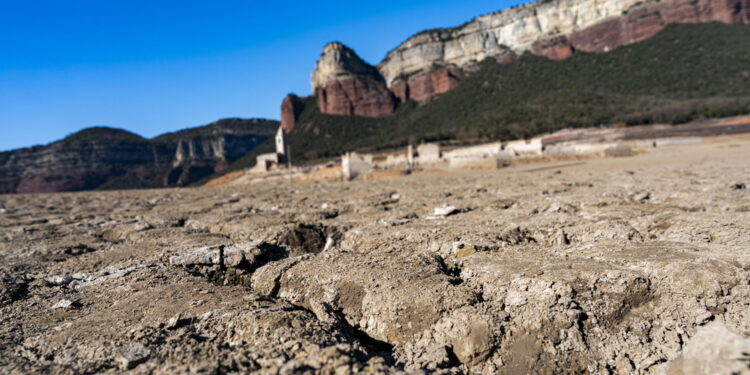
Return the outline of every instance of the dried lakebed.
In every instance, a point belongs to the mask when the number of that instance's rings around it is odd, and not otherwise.
[[[420,174],[384,181],[288,184],[170,190],[0,196],[0,372],[5,373],[272,373],[554,373],[633,374],[748,373],[750,368],[750,206],[750,141],[733,140],[667,148],[632,157],[520,166],[497,171]]]

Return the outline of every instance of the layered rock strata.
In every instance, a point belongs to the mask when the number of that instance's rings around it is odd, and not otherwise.
[[[282,102],[281,111],[281,126],[287,134],[289,133],[295,128],[296,122],[304,108],[304,101],[296,95],[292,94],[288,94]]]
[[[388,53],[376,68],[365,63],[350,49],[336,42],[326,46],[312,74],[312,83],[321,113],[375,117],[392,114],[398,102],[413,100],[419,103],[426,103],[436,96],[452,89],[485,58],[493,58],[500,62],[508,62],[527,52],[557,60],[565,59],[580,51],[589,52],[606,52],[620,46],[635,43],[651,37],[671,23],[696,23],[717,21],[727,23],[750,23],[750,0],[674,0],[668,1],[646,0],[556,0],[530,3],[519,7],[478,17],[459,27],[424,31],[415,35]],[[282,116],[291,114],[288,108],[282,108]]]
[[[393,95],[386,86],[382,76],[376,69],[359,58],[354,51],[340,43],[334,42],[326,45],[320,57],[312,74],[313,89],[317,98],[318,106],[322,113],[342,115],[355,115],[371,117],[385,116],[393,113],[396,106],[396,101]]]
[[[464,25],[451,29],[438,29],[419,33],[389,52],[377,68],[390,87],[403,76],[431,69],[436,64],[451,64],[462,67],[505,53],[508,49],[519,55],[528,51],[554,58],[564,58],[576,51],[604,52],[620,46],[637,42],[651,37],[670,23],[693,23],[717,21],[728,23],[750,23],[750,2],[746,0],[676,0],[670,1],[610,0],[606,1],[586,0],[562,0],[532,3],[516,8],[479,17]]]
[[[116,189],[147,188],[189,185],[226,168],[229,163],[239,158],[262,143],[278,129],[278,122],[258,119],[226,119],[204,126],[162,135],[152,139],[147,139],[123,130],[105,127],[89,128],[47,145],[9,151],[0,153],[0,194],[15,193],[38,193],[100,189]]]

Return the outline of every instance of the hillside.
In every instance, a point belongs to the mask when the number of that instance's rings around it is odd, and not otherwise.
[[[488,58],[480,64],[478,70],[462,80],[458,86],[424,105],[411,102],[402,103],[393,115],[376,118],[322,114],[317,107],[317,97],[299,98],[302,108],[290,137],[293,159],[299,161],[338,155],[350,150],[379,150],[423,141],[452,140],[471,142],[495,139],[521,138],[568,127],[580,127],[616,123],[634,124],[670,122],[680,123],[699,118],[720,117],[750,112],[750,33],[750,25],[703,24],[673,24],[652,38],[605,53],[578,53],[560,62],[527,53],[511,63],[500,63]],[[252,164],[246,157],[245,165]]]
[[[105,127],[87,128],[47,145],[8,151],[0,153],[0,193],[25,193],[117,189],[149,188],[190,185],[209,175],[222,171],[230,164],[261,144],[277,130],[279,125],[277,121],[258,119],[235,119],[221,120],[208,125],[165,134],[149,140],[126,130]]]

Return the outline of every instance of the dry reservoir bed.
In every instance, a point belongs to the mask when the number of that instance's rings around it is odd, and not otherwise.
[[[418,174],[385,181],[357,181],[346,183],[306,183],[170,190],[0,196],[0,373],[222,373],[245,372],[282,373],[556,373],[631,374],[750,373],[750,189],[750,141],[731,139],[720,142],[665,148],[633,157],[525,165],[496,171]]]

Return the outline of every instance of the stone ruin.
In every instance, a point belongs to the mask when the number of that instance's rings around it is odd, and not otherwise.
[[[291,168],[291,160],[288,142],[287,139],[286,134],[283,127],[279,127],[275,136],[275,141],[276,153],[271,153],[261,154],[256,157],[256,165],[253,169],[253,171],[266,172],[286,167]]]
[[[438,163],[442,162],[440,145],[436,143],[429,143],[425,144],[422,144],[417,147],[418,160],[420,164],[429,164]]]
[[[351,180],[362,174],[365,174],[373,171],[374,169],[373,159],[372,155],[366,155],[362,156],[355,152],[352,152],[342,155],[342,175],[347,180]]]

